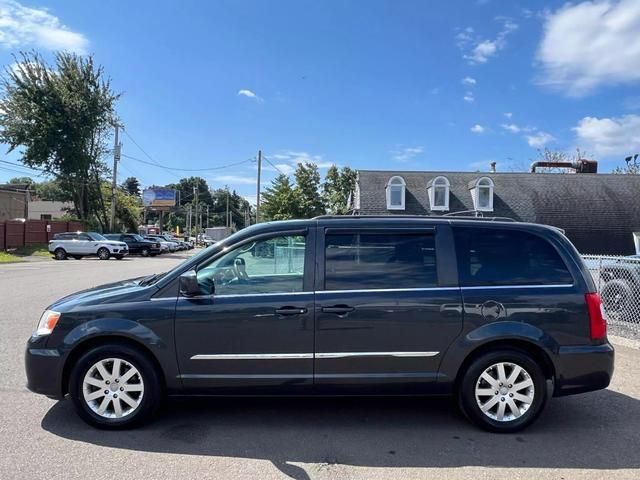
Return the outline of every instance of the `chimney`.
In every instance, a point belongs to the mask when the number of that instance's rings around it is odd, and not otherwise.
[[[496,173],[496,166],[497,162],[496,161],[492,161],[490,164],[490,172],[492,173]]]

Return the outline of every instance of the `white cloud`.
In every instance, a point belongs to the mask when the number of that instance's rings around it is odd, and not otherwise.
[[[475,124],[475,125],[471,127],[470,131],[474,133],[480,134],[484,132],[485,130],[486,129],[482,126],[478,124]]]
[[[259,102],[262,102],[263,100],[260,96],[256,95],[253,91],[246,89],[242,89],[238,91],[237,95],[240,96],[245,96],[245,97],[253,99]]]
[[[503,114],[506,118],[511,119],[513,115],[511,112],[506,112]]]
[[[636,83],[640,80],[640,2],[636,0],[588,1],[573,5],[568,4],[553,13],[547,15],[544,27],[544,34],[537,56],[542,65],[542,73],[538,82],[560,89],[573,96],[585,95],[599,86]]]
[[[475,101],[475,99],[474,95],[472,91],[467,91],[463,97],[463,100],[469,103],[471,103]]]
[[[284,174],[290,174],[295,170],[295,166],[300,163],[313,163],[317,165],[319,169],[329,168],[336,163],[326,160],[322,155],[312,154],[302,151],[286,151],[267,155],[265,156],[271,160],[279,160],[281,163],[276,164]],[[263,168],[268,168],[269,163],[263,162]]]
[[[243,184],[247,185],[252,184],[256,184],[256,179],[245,176],[233,175],[221,175],[212,177],[212,181],[220,183],[229,184],[233,185],[236,184]]]
[[[8,48],[15,48],[31,46],[52,50],[65,50],[82,54],[86,53],[89,43],[87,39],[83,34],[71,31],[68,27],[62,24],[60,20],[46,9],[39,9],[27,7],[14,0],[0,0],[0,44]]]
[[[411,160],[417,156],[421,155],[424,151],[424,146],[416,146],[414,147],[404,147],[392,152],[392,158],[399,162],[406,162]]]
[[[517,133],[521,131],[521,129],[518,125],[514,124],[501,124],[501,127],[504,129],[509,131],[513,133]]]
[[[477,82],[476,79],[468,76],[461,80],[461,82],[463,85],[467,85],[471,86],[472,85],[476,85]]]
[[[585,117],[581,119],[573,130],[576,133],[578,142],[590,151],[602,156],[628,155],[640,151],[640,115],[626,115],[621,117],[607,118]]]
[[[540,131],[530,135],[526,135],[525,138],[530,146],[534,148],[541,148],[548,144],[556,139],[550,134],[542,131]]]
[[[459,32],[455,37],[457,46],[463,53],[463,58],[467,60],[470,64],[481,64],[485,63],[499,51],[505,48],[507,44],[506,39],[513,32],[518,29],[518,25],[506,17],[496,17],[496,20],[502,23],[502,28],[493,40],[479,37],[472,28],[467,28]]]

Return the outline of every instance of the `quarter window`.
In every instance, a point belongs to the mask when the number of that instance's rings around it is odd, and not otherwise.
[[[573,284],[573,279],[564,262],[552,244],[538,236],[524,231],[483,228],[471,228],[455,227],[454,231],[461,286],[533,285]]]
[[[332,290],[410,288],[433,287],[437,285],[436,261],[433,235],[423,234],[380,234],[355,233],[351,234],[328,234],[325,238],[325,290]]]
[[[257,241],[240,246],[207,264],[197,267],[197,280],[203,294],[229,295],[246,295],[270,293],[284,293],[299,292],[303,290],[303,282],[305,251],[305,236],[280,236]]]

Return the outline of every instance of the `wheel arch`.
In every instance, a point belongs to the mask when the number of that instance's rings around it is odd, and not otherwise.
[[[124,345],[135,349],[142,353],[149,358],[158,372],[158,376],[162,382],[161,387],[163,391],[166,390],[166,384],[162,367],[158,359],[151,349],[141,341],[122,335],[100,335],[83,339],[73,347],[71,351],[67,354],[62,371],[61,382],[61,391],[62,397],[68,393],[69,377],[74,365],[80,357],[90,350],[97,347],[107,345]]]

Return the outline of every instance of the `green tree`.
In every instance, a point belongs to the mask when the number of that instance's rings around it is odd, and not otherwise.
[[[35,186],[37,183],[30,177],[13,177],[7,182],[10,184],[26,185],[31,186]]]
[[[21,53],[13,69],[7,69],[0,83],[3,93],[0,103],[0,142],[8,144],[10,152],[22,146],[21,161],[27,166],[41,169],[55,177],[64,191],[70,193],[77,214],[81,220],[87,220],[93,214],[104,230],[107,223],[105,204],[100,188],[101,180],[109,171],[101,159],[108,151],[108,140],[112,126],[116,121],[115,104],[120,95],[113,92],[101,66],[95,65],[92,56],[82,57],[72,53],[63,52],[56,54],[55,68],[47,65],[38,53]]]
[[[294,194],[294,189],[287,175],[281,174],[272,180],[271,186],[266,188],[261,197],[261,207],[260,212],[261,216],[261,220],[284,220],[294,218],[297,212],[295,195]]]
[[[137,232],[141,221],[142,206],[140,197],[128,194],[124,191],[118,189],[116,192],[116,213],[115,224],[109,229],[113,232]],[[106,208],[110,210],[111,206],[111,184],[108,182],[102,182],[101,191]]]
[[[356,182],[357,172],[349,167],[344,167],[339,170],[334,164],[328,169],[323,186],[323,199],[328,213],[336,215],[342,215],[348,213],[348,201],[349,197],[354,191]]]
[[[123,182],[122,187],[124,191],[131,195],[139,197],[141,194],[140,183],[136,177],[129,177]]]
[[[320,174],[316,164],[308,162],[299,163],[294,174],[296,185],[294,189],[295,207],[294,211],[295,213],[294,217],[301,218],[311,218],[325,213],[325,206],[320,191]]]

